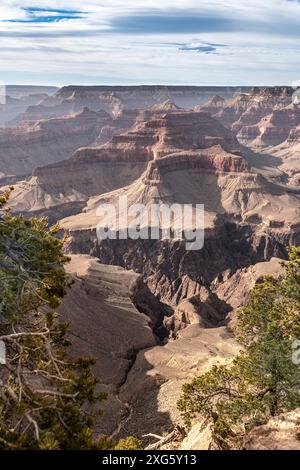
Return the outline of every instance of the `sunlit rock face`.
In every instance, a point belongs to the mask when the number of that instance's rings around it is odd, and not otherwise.
[[[288,413],[282,414],[271,419],[264,425],[257,427],[246,436],[244,443],[244,448],[247,450],[300,450],[299,431],[300,409],[298,408]]]
[[[93,142],[100,130],[105,124],[110,122],[110,117],[104,110],[98,113],[91,111],[87,108],[83,108],[78,112],[67,117],[47,119],[35,121],[22,122],[17,127],[0,129],[0,175],[4,177],[9,176],[15,176],[17,180],[22,176],[29,176],[37,167],[62,160],[71,156],[74,151],[80,146],[83,146]]]

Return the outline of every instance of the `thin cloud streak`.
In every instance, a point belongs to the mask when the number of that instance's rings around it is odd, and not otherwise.
[[[0,72],[14,82],[22,83],[22,77],[35,76],[44,81],[47,76],[51,82],[65,80],[73,74],[88,82],[95,80],[110,80],[115,83],[171,83],[175,82],[187,84],[266,84],[289,83],[300,78],[299,44],[300,30],[300,2],[289,0],[246,1],[220,0],[147,0],[146,7],[136,0],[88,0],[84,2],[77,0],[47,0],[46,7],[41,7],[39,0],[1,0],[0,13]]]

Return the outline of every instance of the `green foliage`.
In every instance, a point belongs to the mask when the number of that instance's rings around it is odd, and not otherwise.
[[[0,365],[0,449],[106,449],[114,447],[114,443],[108,438],[95,439],[91,428],[94,418],[101,413],[99,406],[105,395],[94,392],[97,382],[90,368],[94,361],[86,358],[72,359],[67,352],[68,341],[66,335],[68,325],[62,323],[53,309],[58,306],[68,286],[63,264],[69,261],[62,251],[64,241],[55,237],[58,227],[48,229],[47,220],[35,218],[28,220],[21,216],[13,216],[8,212],[3,211],[0,215],[0,340],[5,343],[7,352],[6,365]],[[8,193],[0,197],[2,206],[7,199]]]
[[[36,311],[41,305],[48,305],[52,308],[56,308],[59,304],[66,291],[66,280],[63,265],[69,259],[62,254],[62,248],[64,241],[56,238],[57,227],[48,230],[47,219],[43,218],[26,219],[21,216],[14,217],[5,213],[0,221],[0,285],[1,293],[0,314],[7,319],[21,321],[28,309]]]
[[[120,439],[120,440],[116,446],[115,445],[114,450],[143,450],[143,446],[140,440],[132,436],[131,436],[124,439]]]
[[[290,252],[290,258],[288,262],[284,264],[285,275],[277,279],[271,276],[266,276],[263,282],[255,286],[247,306],[240,310],[237,327],[237,334],[241,343],[246,346],[252,342],[254,338],[261,340],[268,338],[287,339],[300,338],[300,321],[299,317],[300,305],[300,247],[293,247]]]
[[[263,423],[271,417],[285,411],[288,411],[300,406],[300,369],[291,360],[293,339],[300,338],[300,248],[292,248],[288,262],[284,264],[284,275],[277,279],[269,276],[255,286],[246,306],[239,312],[236,329],[237,337],[245,349],[233,362],[230,366],[216,366],[190,383],[183,386],[183,392],[178,406],[188,426],[195,417],[201,415],[213,421],[214,438],[218,448],[240,448],[244,434],[254,426]]]

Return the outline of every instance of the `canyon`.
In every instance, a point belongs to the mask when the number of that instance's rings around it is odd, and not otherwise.
[[[65,269],[73,283],[59,309],[62,318],[69,322],[72,354],[96,357],[94,370],[99,382],[99,391],[108,392],[103,415],[96,421],[95,432],[117,438],[134,435],[151,445],[149,433],[162,435],[183,424],[176,405],[183,384],[216,364],[229,364],[240,350],[232,330],[237,310],[246,303],[252,287],[267,274],[279,276],[290,245],[300,245],[300,108],[292,103],[293,90],[288,88],[156,87],[70,87],[46,89],[42,95],[26,94],[13,98],[18,104],[8,101],[9,111],[0,108],[0,122],[5,123],[0,130],[0,183],[3,191],[13,184],[8,205],[13,214],[48,217],[50,226],[58,221],[62,233],[67,233],[65,251],[71,258]],[[118,203],[125,196],[129,205],[142,204],[147,210],[153,204],[182,207],[189,203],[195,216],[197,203],[204,205],[204,245],[202,249],[188,251],[183,239],[123,239],[118,235],[131,227]],[[98,239],[97,230],[102,222],[97,209],[107,203],[117,208],[110,227],[117,236],[113,239]],[[258,429],[245,443],[247,449],[271,444],[256,444],[268,431]],[[199,428],[181,445],[192,446],[203,430]],[[139,229],[150,230],[149,220],[141,220]],[[166,228],[171,232],[176,230],[176,221],[172,220]]]

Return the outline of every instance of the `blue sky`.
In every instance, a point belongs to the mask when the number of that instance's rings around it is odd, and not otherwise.
[[[0,0],[0,81],[17,84],[154,84],[219,85],[266,85],[289,84],[300,79],[300,1],[294,0],[238,0],[148,0],[144,2],[133,0],[58,0]]]

